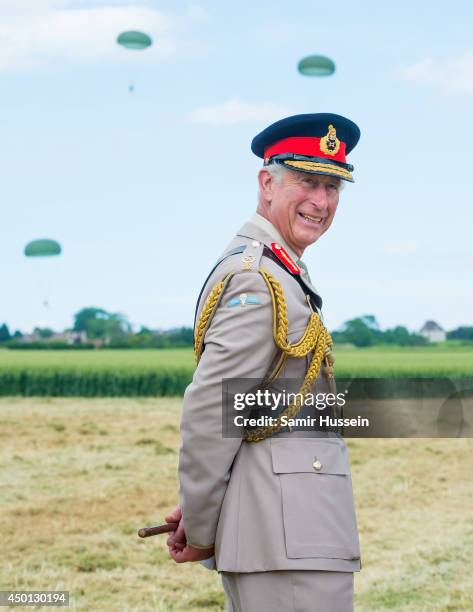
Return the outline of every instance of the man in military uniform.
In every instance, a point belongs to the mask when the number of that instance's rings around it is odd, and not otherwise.
[[[274,425],[246,430],[241,438],[222,436],[222,379],[259,379],[273,381],[280,377],[302,380],[301,393],[306,393],[332,376],[331,339],[321,320],[321,300],[301,259],[304,250],[330,228],[338,204],[341,181],[352,181],[352,167],[345,158],[358,142],[360,131],[352,121],[334,114],[306,114],[286,118],[270,126],[254,138],[251,150],[265,161],[259,173],[260,194],[257,211],[231,241],[207,278],[198,300],[195,327],[195,348],[198,366],[183,399],[179,469],[180,485],[180,504],[166,520],[179,522],[179,527],[168,540],[170,554],[177,563],[212,559],[221,575],[230,610],[241,612],[345,612],[353,609],[353,573],[361,568],[358,537],[347,448],[340,436],[308,436],[306,432],[285,429],[277,418]],[[301,406],[296,403],[285,408],[283,414],[296,416]]]

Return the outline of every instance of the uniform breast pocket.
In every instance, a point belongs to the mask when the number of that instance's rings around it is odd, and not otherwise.
[[[358,559],[360,555],[359,544],[352,488],[347,450],[344,441],[338,439],[298,438],[293,439],[289,438],[272,438],[271,443],[272,462],[274,473],[279,475],[282,499],[282,507],[287,558],[303,558],[318,557],[340,559]]]

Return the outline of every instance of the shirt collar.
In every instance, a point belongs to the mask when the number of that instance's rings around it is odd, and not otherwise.
[[[296,253],[289,247],[273,224],[259,213],[255,213],[250,220],[250,222],[257,226],[268,234],[273,238],[275,242],[279,243],[286,251],[293,261],[297,262],[299,259]]]

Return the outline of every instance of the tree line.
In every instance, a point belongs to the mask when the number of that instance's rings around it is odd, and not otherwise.
[[[138,332],[133,332],[132,327],[126,316],[120,313],[112,313],[100,308],[88,307],[82,309],[74,315],[74,325],[60,334],[49,328],[35,328],[33,336],[27,336],[17,329],[12,335],[5,323],[0,326],[0,345],[12,348],[99,348],[169,348],[190,347],[193,343],[193,330],[189,327],[182,327],[164,330],[153,330],[142,326]],[[403,325],[382,331],[374,315],[365,315],[345,322],[341,328],[332,332],[333,341],[337,344],[349,344],[359,347],[367,347],[377,345],[420,346],[428,343],[427,339],[417,333],[411,332]],[[473,326],[461,326],[447,333],[447,339],[473,343]]]

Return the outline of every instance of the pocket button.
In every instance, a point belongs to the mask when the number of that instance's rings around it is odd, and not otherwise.
[[[322,464],[319,460],[315,460],[312,465],[315,470],[318,471],[322,468]]]

